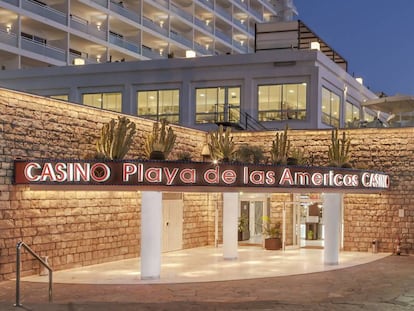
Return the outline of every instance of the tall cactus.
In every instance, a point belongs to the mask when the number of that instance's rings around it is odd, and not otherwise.
[[[329,146],[328,155],[329,162],[329,166],[344,167],[351,167],[349,160],[350,139],[346,137],[346,133],[344,131],[342,134],[342,138],[338,138],[338,129],[336,129],[331,131],[331,146]]]
[[[235,149],[235,145],[233,142],[233,138],[231,135],[231,128],[227,127],[225,131],[224,128],[221,124],[216,131],[209,133],[210,140],[209,147],[211,156],[213,160],[222,160],[226,162],[233,160],[234,155],[236,151]]]
[[[152,133],[147,136],[144,146],[144,150],[147,158],[152,159],[158,159],[162,160],[167,159],[175,143],[176,137],[172,128],[170,127],[167,128],[167,122],[164,118],[162,121],[154,123]],[[162,124],[160,128],[160,123]]]
[[[101,135],[96,144],[96,149],[99,157],[111,160],[119,159],[123,159],[129,150],[132,142],[133,137],[136,132],[136,125],[125,117],[118,117],[118,120],[113,119],[102,127],[101,131]]]
[[[286,127],[283,133],[276,133],[275,139],[273,140],[272,145],[270,152],[271,156],[271,160],[273,164],[280,164],[284,165],[287,163],[287,159],[289,154],[290,146],[290,141],[288,138],[287,130],[288,132],[288,127],[286,124]]]

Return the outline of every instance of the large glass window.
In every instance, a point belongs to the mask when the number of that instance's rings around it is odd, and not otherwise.
[[[212,87],[210,88],[200,88],[196,89],[196,123],[208,123],[225,122],[238,123],[240,119],[240,87]]]
[[[170,123],[179,123],[179,89],[172,89],[170,90],[137,91],[137,108],[138,116],[158,121],[162,119],[166,119]]]
[[[339,128],[340,124],[340,97],[336,94],[329,90],[325,88],[322,88],[322,122],[328,125],[330,125],[334,127]]]
[[[345,105],[345,127],[352,128],[358,128],[360,124],[360,109],[355,105],[347,101]]]
[[[90,93],[88,94],[83,94],[83,104],[88,106],[119,112],[123,111],[122,110],[122,94],[120,93]]]
[[[290,84],[268,85],[262,85],[258,86],[258,117],[259,121],[277,121],[291,119],[302,120],[306,120],[306,93],[307,83],[301,83],[299,84]]]

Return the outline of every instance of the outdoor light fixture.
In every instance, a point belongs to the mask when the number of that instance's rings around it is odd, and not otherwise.
[[[11,31],[11,25],[9,24],[7,25],[6,26],[6,30],[9,35]]]
[[[101,57],[101,55],[97,55],[96,59],[97,63],[100,63]]]
[[[83,65],[85,64],[85,60],[82,58],[74,58],[73,63],[75,65]]]
[[[163,54],[164,49],[162,48],[160,48],[159,51],[160,56],[164,55]]]
[[[362,85],[363,83],[363,78],[359,77],[358,77],[354,79],[356,80],[356,81]]]
[[[97,28],[100,32],[101,28],[101,24],[99,21],[96,25]]]
[[[320,50],[320,44],[321,43],[315,41],[311,42],[310,47],[311,45],[311,50]]]
[[[209,26],[210,20],[208,19],[206,20],[205,21],[206,26]]]
[[[163,28],[164,22],[162,19],[159,23],[161,28]]]
[[[196,52],[192,50],[187,50],[186,53],[186,58],[192,58],[196,57]]]

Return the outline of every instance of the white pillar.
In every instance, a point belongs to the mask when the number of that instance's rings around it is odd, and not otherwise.
[[[338,193],[323,193],[323,219],[325,231],[324,261],[328,265],[337,265],[339,260],[340,240],[341,212],[342,198],[342,194]]]
[[[160,279],[161,263],[162,213],[162,193],[153,191],[142,191],[141,208],[141,279]]]
[[[238,255],[238,217],[239,197],[239,193],[223,193],[223,253],[224,259],[237,259]]]

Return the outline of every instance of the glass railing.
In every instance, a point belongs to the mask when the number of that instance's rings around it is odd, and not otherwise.
[[[15,6],[19,6],[19,0],[2,0],[5,2],[11,4]]]
[[[245,22],[242,23],[241,21],[237,19],[233,19],[233,23],[239,27],[240,28],[246,31],[247,31],[247,23]]]
[[[126,49],[134,52],[139,54],[140,52],[140,47],[133,43],[129,41],[123,39],[117,36],[110,34],[109,35],[109,42],[113,44]]]
[[[242,44],[238,41],[237,40],[233,40],[233,46],[240,50],[244,52],[247,52],[248,50],[248,46],[246,44]]]
[[[28,51],[32,52],[51,58],[61,61],[66,62],[66,54],[64,50],[51,46],[42,44],[26,38],[22,37],[21,38],[21,48]]]
[[[120,3],[116,3],[111,1],[110,4],[110,10],[129,19],[138,23],[141,23],[141,19],[139,15],[135,14],[134,12],[123,7],[122,2]]]
[[[208,49],[203,45],[196,42],[195,41],[194,46],[195,50],[201,54],[204,55],[212,55],[213,53],[213,51],[209,49]]]
[[[193,21],[193,15],[188,13],[181,9],[176,6],[177,5],[171,4],[170,9],[173,12],[177,14],[187,20],[191,22]]]
[[[106,40],[106,30],[101,28],[99,30],[96,25],[89,24],[89,22],[81,18],[74,15],[71,15],[70,23],[70,27],[77,30],[85,33],[90,34],[101,39]]]
[[[241,1],[243,0],[234,0],[232,1],[247,9],[248,7],[247,0]]]
[[[261,21],[263,20],[263,18],[262,14],[252,8],[249,8],[249,12],[254,16]]]
[[[152,1],[166,8],[168,8],[168,1],[166,0],[154,0]]]
[[[168,36],[168,32],[167,29],[161,27],[157,24],[155,23],[151,20],[145,17],[143,19],[143,24],[144,26],[153,30],[166,36]]]
[[[207,6],[211,8],[214,8],[214,0],[199,0],[199,2],[200,2]]]
[[[35,1],[27,0],[22,0],[21,2],[22,8],[30,12],[41,16],[59,23],[65,25],[66,25],[67,21],[67,15],[64,13],[56,10],[46,5],[42,5],[41,3]]]
[[[232,21],[232,17],[230,13],[228,12],[223,8],[217,5],[216,4],[215,11],[218,13],[223,17],[227,19],[228,21]]]
[[[0,42],[11,46],[16,47],[18,46],[18,40],[16,35],[15,34],[6,32],[7,31],[0,30]]]
[[[221,31],[217,29],[215,31],[215,35],[219,38],[226,42],[230,44],[232,44],[232,40],[230,36],[227,35]]]
[[[192,40],[188,39],[177,33],[173,31],[170,31],[170,38],[186,46],[191,48],[193,44]]]
[[[90,1],[98,4],[106,8],[107,8],[108,3],[107,0],[90,0]]]
[[[206,22],[199,19],[195,17],[194,20],[195,24],[201,28],[211,33],[213,33],[213,27],[209,25],[206,25]]]
[[[142,51],[142,55],[148,58],[153,59],[161,59],[166,58],[165,56],[161,55],[158,53],[149,48],[143,46]]]

